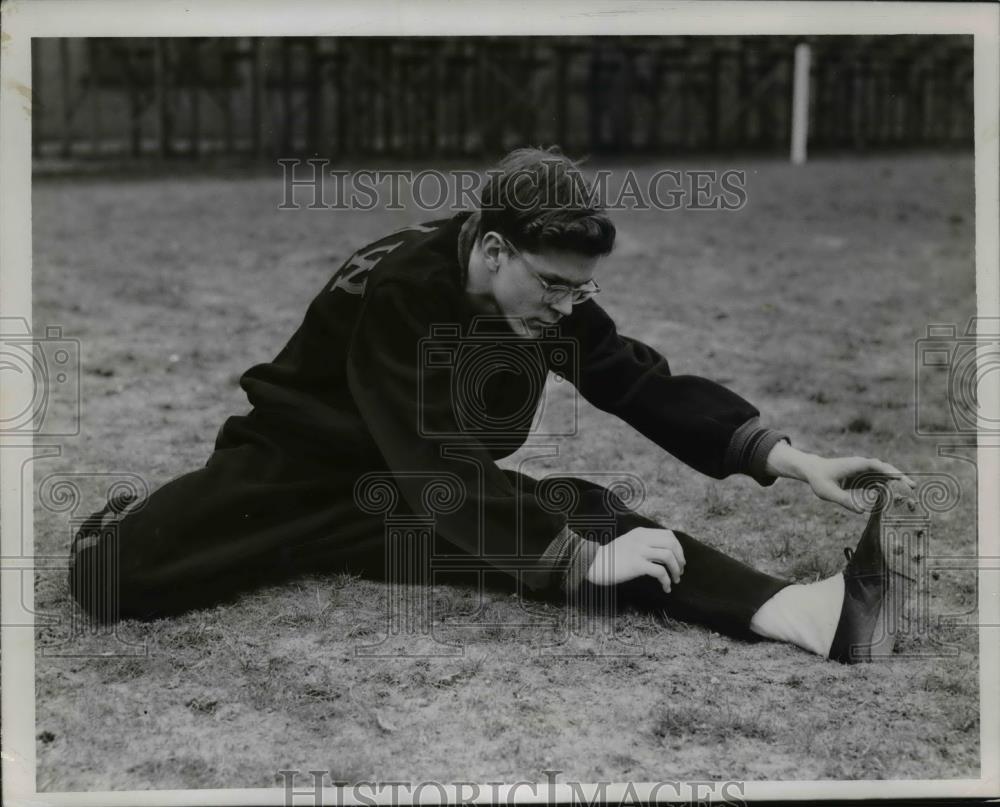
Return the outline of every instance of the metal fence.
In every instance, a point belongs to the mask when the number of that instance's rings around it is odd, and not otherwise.
[[[79,158],[315,155],[323,157],[382,156],[396,157],[492,155],[518,144],[556,142],[572,153],[648,153],[723,150],[785,151],[788,147],[793,50],[800,41],[811,44],[809,141],[811,150],[971,146],[973,136],[972,39],[964,36],[753,37],[649,37],[37,39],[33,41],[33,147],[35,155]]]

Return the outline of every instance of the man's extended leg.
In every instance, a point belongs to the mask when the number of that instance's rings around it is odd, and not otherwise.
[[[668,595],[656,578],[644,576],[616,585],[614,599],[618,606],[665,613],[673,617],[702,624],[729,635],[752,639],[751,622],[756,612],[770,599],[791,583],[759,571],[682,532],[673,530],[683,549],[687,565],[681,581]],[[569,525],[586,538],[605,544],[637,527],[667,529],[655,521],[632,510],[611,491],[593,482],[573,477],[548,478],[544,483],[517,472],[507,471],[508,477],[525,491],[544,498],[555,483],[569,485],[576,491],[575,502],[569,514]],[[583,604],[602,601],[602,591],[586,582],[578,594]]]
[[[382,520],[359,512],[351,497],[353,478],[338,478],[336,468],[311,464],[305,457],[291,456],[261,439],[215,452],[206,467],[174,479],[131,508],[119,519],[108,513],[107,524],[81,533],[71,549],[70,590],[85,611],[101,621],[165,616],[227,600],[241,592],[306,571],[348,570],[360,574],[383,567]]]
[[[899,572],[891,571],[882,553],[880,538],[880,516],[887,503],[881,494],[856,550],[848,553],[849,562],[845,572],[811,584],[793,584],[758,571],[678,531],[672,531],[684,550],[686,565],[682,579],[668,595],[655,577],[643,576],[615,586],[615,602],[620,606],[631,606],[705,624],[727,634],[745,638],[762,637],[788,642],[823,656],[850,663],[891,653],[894,632],[886,623],[887,605],[898,598],[890,588],[901,583]],[[607,543],[637,527],[664,529],[660,524],[631,510],[609,491],[589,481],[570,477],[556,478],[576,491],[569,524],[592,540]],[[607,601],[598,587],[586,582],[579,593],[582,605]],[[539,494],[539,482],[521,474],[508,472],[514,482],[529,492]]]

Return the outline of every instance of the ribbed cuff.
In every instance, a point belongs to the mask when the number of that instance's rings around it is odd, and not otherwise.
[[[752,418],[737,429],[733,435],[724,458],[724,475],[735,473],[745,474],[753,478],[762,486],[770,486],[777,478],[766,471],[767,458],[775,445],[783,440],[792,443],[788,436],[769,428],[759,426],[759,418]]]
[[[585,580],[588,572],[601,546],[598,542],[588,540],[570,531],[575,540],[571,544],[573,548],[569,560],[568,566],[562,578],[562,589],[566,592],[574,592]]]
[[[597,542],[587,540],[581,537],[567,525],[548,546],[538,561],[537,569],[525,574],[524,579],[531,589],[543,591],[553,588],[561,584],[562,591],[572,591],[583,582],[600,546]]]

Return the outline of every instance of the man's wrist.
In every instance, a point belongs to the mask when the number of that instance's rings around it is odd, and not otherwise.
[[[789,478],[805,481],[807,477],[806,470],[808,464],[816,459],[816,455],[809,454],[798,449],[783,441],[776,443],[768,455],[765,466],[768,473],[774,476]]]
[[[780,432],[759,425],[759,418],[754,417],[744,423],[732,435],[723,460],[722,477],[734,473],[741,473],[750,476],[763,486],[772,485],[777,477],[773,474],[769,474],[765,466],[767,458],[776,443],[783,441],[790,442],[790,438]]]

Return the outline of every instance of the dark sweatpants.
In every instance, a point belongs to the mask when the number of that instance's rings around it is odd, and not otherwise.
[[[87,612],[104,622],[121,618],[156,618],[222,602],[248,589],[307,573],[350,572],[378,579],[386,577],[384,518],[362,513],[344,493],[343,481],[310,472],[309,463],[287,464],[273,447],[259,442],[216,451],[206,467],[173,480],[117,519],[111,513],[103,530],[82,531],[71,553],[70,587],[74,597]],[[645,576],[618,585],[613,598],[617,608],[633,607],[703,624],[730,635],[749,637],[749,623],[757,608],[788,583],[758,571],[681,532],[674,531],[685,552],[686,566],[681,582],[667,595],[656,578]],[[662,526],[631,510],[602,487],[580,478],[560,477],[578,493],[568,523],[602,544],[635,528]],[[539,482],[518,472],[504,471],[513,484],[532,494]],[[584,582],[578,602],[601,600],[597,587]],[[590,530],[595,523],[614,525],[608,530]]]

